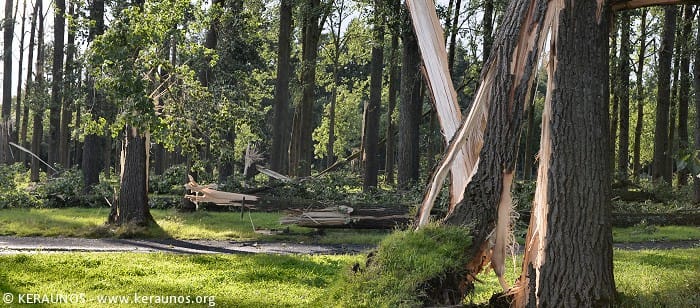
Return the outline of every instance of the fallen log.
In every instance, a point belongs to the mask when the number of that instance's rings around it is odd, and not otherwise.
[[[306,211],[301,211],[293,212],[280,219],[280,224],[294,224],[301,227],[322,228],[343,228],[366,229],[391,229],[402,228],[408,225],[411,219],[408,208],[404,207],[352,207],[341,205]]]

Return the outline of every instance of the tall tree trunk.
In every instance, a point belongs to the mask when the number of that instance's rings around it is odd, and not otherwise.
[[[103,162],[104,143],[108,140],[106,136],[91,133],[85,136],[84,141],[81,166],[82,166],[84,189],[88,193],[94,185],[99,183],[99,175],[102,168],[103,164],[110,164],[107,162]],[[87,90],[86,111],[90,112],[92,116],[92,120],[98,120],[99,116],[104,114],[104,110],[105,106],[103,93],[95,88],[93,76],[88,75],[86,85]],[[103,0],[93,0],[90,9],[90,20],[95,23],[90,27],[88,41],[92,41],[96,36],[101,35],[104,31],[104,14],[105,8]]]
[[[635,128],[633,150],[633,163],[634,177],[639,178],[641,167],[640,157],[641,149],[641,140],[643,128],[644,112],[644,95],[643,76],[644,62],[646,58],[647,31],[646,26],[647,9],[641,9],[640,36],[640,44],[638,58],[636,77],[636,90],[637,112],[637,119]]]
[[[383,74],[382,74],[384,63],[383,49],[384,37],[384,15],[382,11],[382,0],[374,0],[374,38],[371,57],[370,94],[369,100],[366,106],[367,118],[364,135],[365,135],[363,149],[364,171],[363,191],[367,192],[371,189],[376,187],[378,183],[378,177],[379,161],[378,156],[379,126]]]
[[[149,210],[147,194],[148,180],[148,164],[149,138],[145,137],[135,128],[131,127],[127,127],[124,133],[124,140],[122,144],[121,159],[120,187],[118,197],[112,208],[111,212],[108,219],[108,224],[119,225],[126,225],[147,226],[156,223],[151,215]]]
[[[618,68],[619,74],[618,78],[619,80],[619,133],[617,175],[619,181],[626,182],[628,179],[629,151],[629,123],[630,113],[629,86],[630,64],[630,55],[631,51],[630,44],[630,12],[621,12],[619,16],[621,20],[620,52]]]
[[[45,54],[44,47],[44,24],[43,7],[42,2],[37,2],[38,9],[38,14],[37,49],[36,72],[33,94],[36,98],[32,103],[33,115],[33,129],[31,145],[31,151],[36,155],[41,156],[41,145],[43,137],[43,119],[44,107],[43,94],[45,90],[44,78],[44,70],[43,72]],[[39,181],[40,162],[37,158],[33,157],[31,161],[31,165],[30,180],[34,182]]]
[[[454,13],[449,33],[450,35],[450,43],[448,53],[448,66],[450,71],[450,75],[454,77],[454,67],[456,52],[456,48],[457,42],[456,40],[458,32],[459,22],[459,18],[461,7],[461,0],[456,0],[456,4],[454,9]],[[485,14],[484,19],[487,18]],[[485,1],[489,2],[490,0]]]
[[[514,307],[608,307],[614,304],[615,289],[612,268],[612,235],[609,204],[611,171],[609,161],[608,116],[608,36],[609,14],[606,7],[592,1],[567,2],[553,26],[549,66],[548,93],[544,111],[538,182],[530,226],[526,240],[526,251]],[[579,168],[582,162],[587,168]]]
[[[59,146],[60,137],[61,107],[63,103],[63,66],[65,23],[65,19],[64,15],[66,10],[65,0],[55,0],[54,21],[54,35],[52,76],[51,101],[49,108],[49,137],[48,160],[49,164],[58,163],[62,150]]]
[[[681,159],[689,154],[688,127],[689,91],[690,89],[690,55],[691,47],[688,42],[692,42],[692,30],[693,8],[689,5],[684,6],[683,24],[680,68],[679,100],[678,113],[678,152]],[[687,185],[689,172],[687,168],[678,171],[678,185],[683,186]]]
[[[695,110],[694,143],[696,153],[700,152],[700,95],[697,94],[700,93],[700,31],[698,31],[695,42],[694,69],[694,78],[695,100]],[[694,189],[694,203],[700,203],[700,178],[696,176],[693,177]],[[697,16],[697,22],[700,26],[700,12]]]
[[[533,154],[533,149],[531,149],[535,141],[535,102],[538,80],[537,75],[531,90],[530,102],[528,103],[527,118],[527,135],[525,141],[524,157],[523,170],[523,179],[528,180],[532,179],[532,175],[533,163],[535,162],[535,158]]]
[[[304,16],[302,38],[303,43],[302,50],[302,71],[301,75],[302,91],[302,96],[301,100],[295,109],[292,128],[292,136],[289,153],[289,172],[291,176],[309,176],[311,173],[311,167],[313,160],[313,152],[312,131],[314,126],[313,111],[313,107],[315,102],[316,72],[317,51],[320,33],[319,21],[320,15],[320,0],[307,0],[304,10]]]
[[[671,91],[669,111],[668,146],[666,153],[666,167],[670,176],[666,181],[667,183],[672,184],[674,171],[674,159],[677,148],[676,137],[676,124],[678,109],[678,102],[680,63],[682,39],[682,27],[676,26],[675,38],[673,58]],[[676,16],[677,18],[676,24],[681,23],[682,21],[682,12]]]
[[[3,69],[3,89],[0,126],[9,129],[10,125],[12,97],[11,93],[12,81],[12,46],[14,30],[13,5],[13,0],[6,0],[4,22],[3,26],[4,30]],[[0,147],[0,151],[4,151],[0,155],[0,163],[9,163],[11,159],[10,150],[9,146],[7,146],[4,137],[0,137],[3,143]]]
[[[617,48],[618,32],[619,28],[618,23],[614,22],[614,31],[611,33],[612,37],[611,45],[612,44],[610,56],[611,58],[609,63],[611,72],[609,82],[611,87],[610,91],[611,95],[612,110],[611,113],[612,117],[610,121],[610,143],[611,159],[609,163],[611,166],[611,170],[616,170],[615,144],[616,144],[619,120],[619,93],[618,89],[619,81],[619,68],[618,70],[619,58],[617,52]]]
[[[482,60],[484,64],[487,63],[491,50],[493,42],[493,20],[494,4],[494,0],[484,0],[483,4],[484,6],[484,16],[482,21],[483,31],[483,55]]]
[[[31,146],[27,140],[27,136],[29,117],[29,108],[31,103],[30,99],[34,86],[32,82],[33,72],[33,64],[34,55],[36,30],[39,5],[35,3],[33,7],[33,11],[31,21],[28,59],[26,81],[26,95],[27,99],[24,104],[23,108],[21,128],[20,129],[19,143],[26,148],[30,148]],[[26,154],[24,151],[20,151],[19,160],[20,161],[26,164]]]
[[[664,22],[660,52],[659,56],[658,73],[656,118],[655,129],[653,157],[653,165],[652,176],[654,180],[663,179],[670,184],[671,180],[671,171],[668,167],[668,152],[670,141],[668,140],[669,132],[670,92],[671,68],[675,36],[677,8],[676,6],[668,6],[664,8]]]
[[[394,32],[391,36],[390,66],[389,79],[387,118],[387,127],[385,139],[386,139],[385,184],[394,185],[395,179],[394,175],[395,155],[395,147],[393,115],[396,104],[400,79],[399,74],[400,69],[399,64],[399,34]]]
[[[289,103],[290,60],[291,46],[290,46],[293,24],[292,14],[293,4],[292,0],[282,0],[280,6],[280,18],[278,44],[278,55],[277,80],[275,88],[275,93],[273,109],[274,116],[273,135],[271,155],[271,169],[282,173],[288,173],[290,130],[290,124],[288,119],[290,114]]]
[[[401,71],[398,133],[398,156],[397,167],[398,171],[397,178],[399,189],[407,189],[418,182],[419,178],[419,131],[421,108],[422,101],[420,91],[422,80],[419,69],[421,60],[415,35],[409,20],[402,30],[402,60]]]
[[[19,61],[17,77],[17,85],[15,109],[15,119],[12,139],[18,144],[22,145],[22,141],[19,138],[19,131],[21,124],[22,98],[22,82],[23,64],[25,36],[26,12],[26,1],[22,1],[23,5],[21,21],[21,27],[19,47]],[[28,64],[31,66],[31,63]]]
[[[60,126],[59,153],[59,163],[68,169],[71,165],[70,158],[70,132],[69,125],[72,121],[73,107],[75,86],[75,55],[76,51],[75,42],[75,27],[71,25],[68,33],[66,50],[65,77],[65,81],[62,86],[65,88],[63,104],[61,114]],[[75,18],[75,3],[69,3],[69,16]]]

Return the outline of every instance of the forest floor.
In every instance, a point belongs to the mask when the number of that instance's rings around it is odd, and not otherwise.
[[[373,249],[375,245],[345,244],[315,244],[287,242],[211,240],[150,239],[120,239],[110,238],[96,239],[61,237],[32,237],[0,236],[0,254],[36,253],[75,252],[141,252],[145,253],[160,252],[166,252],[182,254],[209,254],[213,253],[232,254],[247,254],[254,253],[275,254],[318,255],[359,254]],[[700,240],[685,240],[681,241],[653,241],[630,243],[615,243],[614,248],[625,250],[661,250],[687,248],[700,248]]]

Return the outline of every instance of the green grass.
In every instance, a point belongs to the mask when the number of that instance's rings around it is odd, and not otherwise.
[[[19,293],[58,294],[85,294],[86,303],[82,307],[103,307],[115,305],[98,305],[97,296],[125,296],[132,298],[135,293],[142,295],[189,296],[193,299],[197,296],[212,297],[218,307],[324,307],[349,305],[329,299],[339,278],[347,275],[351,264],[365,261],[359,256],[284,256],[262,255],[194,255],[119,253],[66,253],[62,254],[10,255],[0,256],[0,293],[12,293],[16,298]],[[700,248],[693,249],[626,251],[615,250],[614,255],[615,277],[618,293],[618,305],[622,307],[697,307],[700,302]],[[476,303],[483,303],[495,292],[501,290],[492,272],[479,277],[484,283],[476,283],[476,293],[470,298]],[[517,276],[509,263],[506,275],[511,282]]]
[[[179,239],[243,240],[271,240],[322,243],[323,244],[376,244],[386,237],[387,231],[377,230],[327,230],[320,234],[315,233],[313,229],[290,226],[288,234],[276,235],[263,234],[254,232],[253,227],[265,229],[283,230],[288,227],[279,224],[279,219],[284,213],[264,213],[260,212],[244,213],[243,218],[239,212],[210,212],[202,211],[191,213],[181,213],[174,210],[162,210],[152,209],[151,212],[160,227],[145,231],[135,235],[139,237],[171,237]],[[107,230],[104,225],[109,212],[107,208],[18,209],[0,209],[0,235],[85,237],[89,238],[119,236],[131,236],[127,230]],[[692,226],[665,226],[661,227],[642,225],[626,228],[613,228],[614,242],[630,242],[688,240],[700,240],[700,228]]]
[[[181,213],[174,210],[162,210],[152,209],[151,212],[159,227],[140,231],[136,236],[157,238],[168,237],[180,239],[243,240],[276,240],[302,242],[314,242],[328,244],[376,244],[387,235],[387,231],[359,230],[330,230],[325,232],[325,236],[318,236],[313,229],[279,225],[279,219],[284,213],[245,212],[242,217],[240,212],[210,212],[202,211],[191,213]],[[82,208],[32,209],[0,209],[0,235],[62,237],[83,237],[92,238],[118,236],[129,236],[130,230],[108,230],[104,224],[109,213],[109,208]],[[257,229],[275,230],[280,231],[289,227],[289,233],[278,235],[263,234],[254,231],[253,226]]]
[[[115,305],[100,304],[98,296],[125,296],[131,300],[135,294],[146,296],[190,296],[193,301],[198,296],[206,296],[209,302],[212,296],[217,307],[304,307],[322,295],[322,290],[335,279],[337,273],[343,270],[357,257],[343,256],[313,256],[229,255],[191,255],[122,253],[118,254],[100,254],[79,253],[75,254],[56,254],[0,256],[0,293],[13,293],[17,300],[20,293],[57,294],[77,294],[84,293],[85,303],[77,306],[90,307],[103,307]],[[183,305],[166,305],[170,307],[180,307]]]
[[[640,225],[626,228],[613,228],[613,237],[615,242],[625,243],[630,242],[663,241],[694,240],[700,239],[700,227],[694,226],[657,226]]]
[[[698,307],[700,303],[700,247],[691,249],[657,250],[628,251],[622,250],[614,250],[614,276],[618,293],[617,306],[624,307]],[[483,283],[475,283],[475,293],[469,297],[474,303],[484,303],[488,301],[492,294],[502,291],[494,273],[491,271],[478,277]],[[509,259],[506,266],[506,281],[512,282],[519,276],[522,257],[518,256],[516,261],[516,265],[513,269],[513,260]]]

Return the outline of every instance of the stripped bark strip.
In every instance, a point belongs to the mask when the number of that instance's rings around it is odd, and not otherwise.
[[[410,12],[417,39],[421,52],[427,84],[434,102],[441,127],[446,142],[450,141],[456,132],[462,120],[462,116],[457,100],[457,96],[449,71],[447,53],[445,47],[443,31],[435,10],[434,0],[407,0],[406,4]],[[475,164],[475,160],[469,161],[466,149],[461,148],[450,167],[452,174],[450,210],[461,200],[467,182],[467,178]],[[475,159],[477,155],[473,154],[470,158]]]

